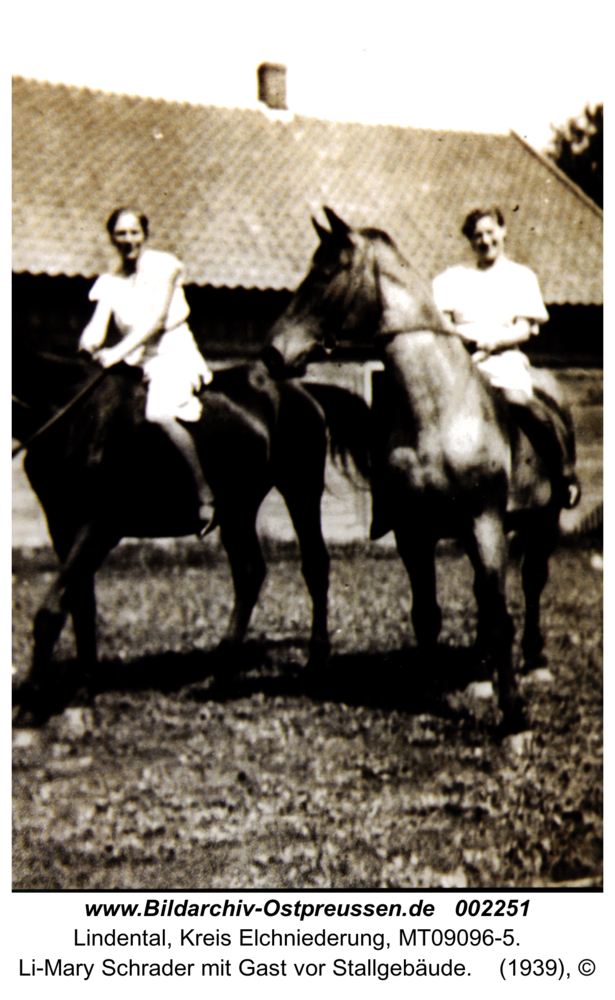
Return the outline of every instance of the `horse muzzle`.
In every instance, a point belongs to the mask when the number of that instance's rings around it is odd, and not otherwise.
[[[288,362],[282,352],[274,344],[269,344],[264,349],[262,353],[262,358],[270,374],[274,379],[278,380],[298,377],[304,374],[307,366],[306,356],[304,355]]]

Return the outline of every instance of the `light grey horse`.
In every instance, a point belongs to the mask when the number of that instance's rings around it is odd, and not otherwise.
[[[329,209],[325,209],[331,232],[314,222],[320,241],[309,272],[271,332],[265,358],[271,372],[278,377],[298,374],[317,348],[340,334],[356,343],[375,343],[389,378],[390,416],[374,455],[374,484],[379,507],[384,503],[385,528],[394,530],[398,550],[407,570],[413,593],[412,620],[419,648],[432,652],[441,628],[441,613],[436,599],[435,544],[441,538],[459,538],[464,545],[475,571],[474,589],[478,607],[477,650],[490,671],[496,670],[505,729],[526,725],[513,665],[514,626],[506,604],[507,532],[514,528],[519,532],[524,554],[522,576],[527,610],[522,645],[527,668],[545,662],[540,624],[540,597],[548,576],[548,560],[558,540],[560,504],[538,457],[512,421],[504,403],[479,372],[462,342],[450,329],[435,305],[430,286],[416,274],[385,232],[373,229],[353,230]],[[558,387],[540,372],[541,389],[558,400]]]

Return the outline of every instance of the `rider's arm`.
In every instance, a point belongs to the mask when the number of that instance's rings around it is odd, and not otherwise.
[[[466,345],[475,349],[486,350],[498,348],[512,340],[525,339],[527,337],[520,337],[521,331],[517,331],[513,337],[509,337],[509,331],[512,335],[513,327],[508,331],[503,326],[481,322],[454,323],[454,312],[445,311],[443,315],[451,332],[456,333]]]
[[[477,348],[488,352],[500,350],[503,348],[513,348],[526,342],[530,337],[533,331],[529,320],[521,317],[517,317],[510,326],[498,326],[491,336],[488,331],[485,336],[476,340]]]
[[[162,329],[164,325],[175,288],[176,281],[182,269],[181,262],[165,254],[170,264],[165,261],[164,271],[158,266],[152,273],[145,270],[140,282],[141,314],[133,327],[120,343],[112,348],[99,350],[95,358],[106,368],[121,361]]]
[[[509,324],[475,323],[459,324],[456,329],[458,333],[466,343],[471,344],[478,350],[486,354],[495,353],[504,349],[512,349],[528,341],[532,334],[538,332],[537,325],[532,323],[529,319],[519,317]]]
[[[507,262],[507,280],[509,284],[510,300],[516,313],[512,319],[495,328],[492,333],[485,331],[486,335],[477,340],[478,347],[488,353],[508,348],[512,349],[528,341],[532,336],[539,333],[539,324],[545,323],[549,317],[543,302],[537,278],[529,268]]]
[[[90,321],[83,331],[79,340],[78,350],[82,350],[92,354],[103,344],[107,334],[109,322],[111,317],[111,309],[108,304],[102,301],[97,301],[94,313]]]

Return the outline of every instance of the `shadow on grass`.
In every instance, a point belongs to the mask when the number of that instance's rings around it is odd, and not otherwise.
[[[32,696],[25,688],[14,693],[17,726],[39,724],[73,704],[89,704],[98,693],[154,691],[166,694],[182,691],[185,699],[201,703],[209,701],[224,703],[262,693],[266,698],[289,697],[306,697],[316,702],[332,702],[358,707],[403,711],[413,714],[427,713],[447,716],[451,714],[443,697],[448,693],[464,689],[471,681],[485,678],[473,649],[438,646],[428,658],[415,647],[392,650],[333,655],[323,667],[315,671],[302,665],[307,658],[307,642],[290,639],[279,641],[247,642],[238,650],[198,651],[149,655],[129,661],[116,659],[102,661],[94,675],[85,680],[74,658],[54,664],[54,682]]]

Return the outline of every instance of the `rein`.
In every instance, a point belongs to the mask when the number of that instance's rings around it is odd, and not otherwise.
[[[96,386],[103,378],[110,369],[102,369],[89,383],[80,390],[74,398],[55,414],[23,442],[12,449],[12,458],[16,457],[20,452],[27,449],[33,441],[38,438],[64,416],[80,400]]]

